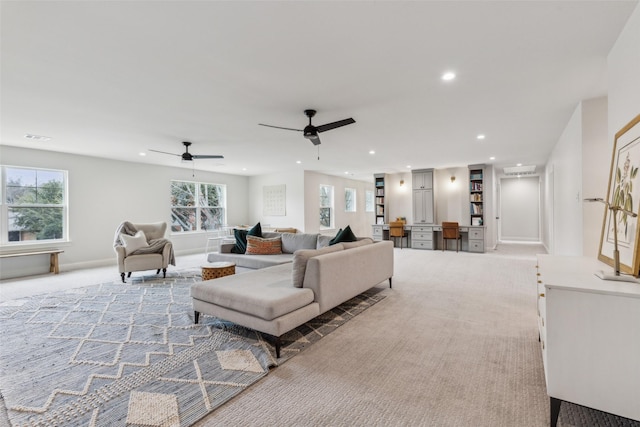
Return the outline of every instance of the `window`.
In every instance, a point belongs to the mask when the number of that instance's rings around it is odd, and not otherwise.
[[[1,242],[11,244],[30,243],[67,240],[67,171],[2,166],[2,220],[0,228],[3,229]]]
[[[333,206],[334,202],[333,193],[333,186],[324,185],[320,185],[320,213],[320,229],[329,229],[333,228],[334,218],[334,213]]]
[[[368,212],[374,212],[374,193],[373,191],[367,190],[365,193],[365,211]]]
[[[219,229],[226,223],[226,186],[217,184],[176,181],[171,181],[171,232],[199,231]]]
[[[345,212],[356,212],[356,189],[350,188],[345,188]]]

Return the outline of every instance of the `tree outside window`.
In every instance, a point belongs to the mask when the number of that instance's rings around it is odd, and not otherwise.
[[[10,167],[2,167],[3,184],[2,223],[7,232],[2,234],[2,242],[8,242],[45,241],[50,240],[54,241],[63,240],[66,235],[66,171]]]
[[[222,225],[226,223],[226,186],[215,184],[202,183],[178,181],[171,181],[171,228],[172,232],[181,232],[220,229]]]
[[[356,212],[356,189],[350,188],[345,188],[345,212]]]
[[[320,211],[319,215],[320,223],[320,229],[329,229],[333,228],[334,217],[333,206],[333,186],[325,185],[320,185]]]

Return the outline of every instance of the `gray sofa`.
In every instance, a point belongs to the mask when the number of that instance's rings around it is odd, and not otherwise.
[[[210,262],[222,262],[220,261],[234,262],[236,266],[254,269],[258,269],[292,262],[294,251],[304,249],[317,249],[328,246],[332,236],[308,233],[289,233],[263,232],[261,237],[270,238],[281,236],[282,242],[282,254],[270,255],[262,255],[240,254],[230,252],[235,245],[234,243],[221,243],[219,252],[209,253],[207,259]]]
[[[386,280],[392,287],[393,264],[393,243],[389,241],[373,242],[370,238],[355,242],[343,243],[318,249],[299,250],[292,254],[292,262],[277,265],[240,274],[202,282],[192,285],[191,292],[196,324],[201,313],[211,315],[275,337],[276,356],[280,357],[281,336],[289,331]]]

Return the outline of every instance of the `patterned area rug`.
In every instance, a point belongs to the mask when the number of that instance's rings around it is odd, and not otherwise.
[[[274,347],[258,333],[205,315],[199,325],[194,325],[189,286],[202,278],[199,272],[168,275],[165,280],[156,276],[140,277],[128,284],[114,282],[5,302],[0,308],[0,389],[10,425],[109,426],[189,426],[268,373],[269,368],[283,362],[383,298],[375,288],[287,334],[283,339],[282,357],[276,361]]]

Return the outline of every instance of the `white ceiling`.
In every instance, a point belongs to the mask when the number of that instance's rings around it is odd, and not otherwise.
[[[518,163],[543,165],[580,100],[606,95],[606,57],[638,1],[280,1],[118,1],[1,1],[1,144],[192,168],[176,157],[147,151],[151,149],[182,154],[181,140],[193,141],[193,154],[224,154],[225,160],[195,160],[195,168],[244,175],[257,175],[299,168],[371,181],[373,172],[408,172],[407,166],[449,168],[484,162],[502,167]],[[315,126],[353,116],[357,123],[320,134],[320,153],[301,133],[258,126],[262,123],[301,129],[307,124],[303,109],[316,108]],[[458,78],[446,83],[439,78],[447,70],[454,70]],[[24,139],[25,134],[51,136],[47,142]],[[487,136],[482,142],[475,138],[480,132]]]

